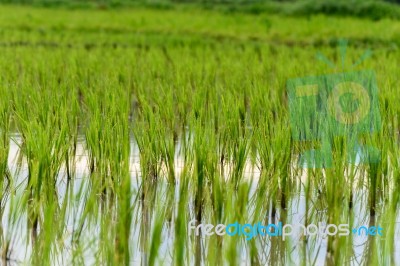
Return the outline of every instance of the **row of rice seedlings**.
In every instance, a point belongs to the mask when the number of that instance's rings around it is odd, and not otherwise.
[[[86,145],[89,157],[90,177],[90,187],[87,195],[84,214],[79,221],[80,227],[79,231],[84,230],[84,226],[100,224],[99,240],[100,245],[97,251],[99,261],[106,261],[110,263],[127,264],[130,260],[129,241],[132,217],[131,202],[132,193],[131,189],[130,166],[130,127],[129,123],[130,103],[130,93],[119,85],[118,79],[111,75],[104,78],[100,78],[84,90],[82,95],[85,114],[88,120],[85,132]]]
[[[60,203],[57,188],[57,182],[61,168],[64,163],[73,141],[73,133],[76,133],[75,124],[71,124],[70,115],[76,115],[76,109],[70,108],[75,106],[68,101],[74,98],[74,91],[69,93],[65,89],[57,90],[53,89],[67,86],[66,82],[50,74],[44,66],[32,64],[30,67],[26,67],[16,85],[10,88],[13,92],[13,105],[15,121],[18,131],[22,137],[22,143],[20,148],[26,158],[28,169],[28,177],[23,197],[24,210],[28,212],[28,228],[33,249],[31,260],[33,264],[44,263],[49,265],[57,253],[56,245],[64,236],[64,227],[65,207],[69,196],[64,197],[64,202]]]

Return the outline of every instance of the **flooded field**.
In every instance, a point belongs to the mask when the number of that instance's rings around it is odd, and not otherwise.
[[[258,164],[253,165],[248,160],[243,171],[243,181],[241,185],[247,192],[247,198],[243,208],[247,210],[245,223],[253,223],[257,217],[265,224],[275,223],[291,224],[296,227],[292,235],[283,240],[281,236],[257,236],[247,241],[245,236],[207,236],[203,235],[195,236],[194,231],[190,232],[189,223],[195,216],[194,199],[189,193],[181,192],[185,162],[179,150],[181,146],[178,142],[174,165],[174,169],[177,179],[175,184],[169,184],[167,178],[163,177],[148,190],[155,194],[151,200],[143,199],[141,189],[144,183],[141,171],[139,150],[135,141],[131,139],[129,162],[131,184],[129,195],[132,211],[129,234],[130,265],[147,264],[151,252],[145,247],[155,230],[160,230],[157,264],[173,264],[176,244],[176,220],[183,203],[188,227],[182,232],[187,234],[184,245],[188,253],[187,261],[193,263],[198,260],[203,264],[208,254],[216,251],[211,250],[214,241],[235,242],[235,249],[239,256],[237,262],[242,265],[251,265],[253,258],[251,253],[253,249],[257,250],[259,264],[278,263],[295,265],[300,261],[306,265],[312,264],[321,265],[333,255],[329,253],[328,246],[333,237],[326,234],[307,235],[298,225],[319,224],[328,224],[328,216],[327,209],[323,207],[324,200],[318,192],[314,191],[306,195],[307,180],[314,177],[305,170],[296,170],[294,166],[291,182],[294,187],[288,196],[286,209],[275,206],[268,192],[263,195],[258,194],[263,185]],[[54,206],[57,216],[57,238],[50,246],[51,263],[65,265],[78,261],[87,265],[99,263],[99,256],[102,252],[102,242],[108,234],[107,230],[116,222],[117,217],[111,217],[106,226],[101,216],[114,214],[118,208],[118,203],[103,202],[104,197],[98,194],[94,197],[101,203],[97,209],[89,209],[92,191],[93,175],[90,171],[90,161],[86,147],[84,136],[80,136],[77,143],[76,156],[70,160],[73,174],[69,177],[65,165],[60,167],[54,187],[56,196]],[[23,143],[20,134],[13,134],[10,141],[10,149],[8,157],[8,167],[10,171],[9,182],[4,188],[1,204],[3,212],[1,228],[2,238],[7,243],[6,256],[3,260],[12,265],[28,264],[39,235],[43,234],[40,226],[34,227],[29,220],[29,209],[24,211],[23,206],[29,203],[23,198],[28,185],[28,165],[20,148]],[[374,251],[384,257],[391,256],[396,264],[400,262],[400,244],[399,240],[400,226],[400,218],[397,208],[394,216],[389,209],[391,202],[379,202],[379,210],[375,216],[371,216],[368,207],[368,190],[363,185],[354,187],[351,209],[344,206],[341,221],[355,227],[378,225],[383,228],[383,235],[369,235],[364,231],[346,236],[340,236],[342,243],[335,252],[345,253],[342,258],[346,264],[353,265],[368,263]],[[268,205],[262,207],[264,213],[257,211],[257,200],[260,196]],[[232,173],[231,165],[225,165],[224,170],[228,179]],[[364,182],[362,176],[357,176],[357,182]],[[182,203],[182,197],[187,199]],[[106,239],[111,242],[116,239]],[[166,167],[161,172],[166,172]]]
[[[398,51],[399,22],[391,19],[369,20],[364,18],[317,15],[310,17],[204,9],[193,6],[167,9],[142,7],[123,9],[66,9],[0,5],[0,265],[356,265],[400,265],[399,221],[400,185],[400,143]]]

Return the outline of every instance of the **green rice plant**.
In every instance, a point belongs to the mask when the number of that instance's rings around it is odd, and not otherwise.
[[[59,228],[57,224],[49,224],[48,221],[58,221],[57,217],[65,217],[58,207],[58,198],[56,188],[56,184],[59,172],[66,154],[69,148],[69,130],[67,126],[67,113],[63,111],[68,105],[67,97],[58,91],[58,94],[40,86],[40,79],[35,83],[30,83],[35,89],[28,92],[21,90],[14,94],[14,112],[18,129],[22,136],[23,142],[23,152],[27,159],[28,167],[28,179],[26,191],[24,195],[25,203],[28,208],[28,212],[29,222],[28,227],[31,232],[31,239],[36,254],[42,254],[41,258],[33,255],[32,262],[36,264],[39,259],[45,263],[50,263],[55,239],[62,237],[63,228]],[[37,69],[40,74],[40,67]],[[26,106],[30,106],[29,111]],[[42,228],[39,233],[39,227]],[[54,96],[58,101],[53,98]]]
[[[5,202],[8,198],[9,189],[11,185],[12,181],[11,179],[12,177],[7,165],[10,146],[10,135],[11,109],[11,95],[5,87],[0,87],[0,90],[3,96],[1,100],[0,107],[1,105],[0,114],[0,129],[1,127],[0,136],[0,171],[3,178],[0,178],[0,220],[2,220],[5,209]],[[0,235],[1,257],[2,263],[6,263],[9,251],[10,244],[5,237],[2,227],[0,230]]]
[[[112,83],[104,83],[104,94],[96,93],[85,95],[85,99],[89,108],[89,124],[86,136],[86,141],[90,155],[91,172],[93,181],[92,186],[95,195],[101,195],[101,198],[89,198],[90,201],[100,202],[100,212],[110,216],[110,221],[105,220],[102,229],[105,242],[110,236],[115,247],[110,246],[102,251],[104,258],[110,258],[111,262],[128,263],[129,259],[129,252],[128,245],[132,215],[131,208],[131,184],[129,172],[130,152],[130,128],[128,118],[130,110],[130,93],[120,88],[111,89]],[[115,231],[109,231],[110,222],[116,224]],[[110,252],[115,254],[111,259],[108,254]],[[102,128],[99,130],[100,124]]]

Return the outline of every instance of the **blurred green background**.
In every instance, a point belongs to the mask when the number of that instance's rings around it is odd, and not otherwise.
[[[170,9],[179,8],[183,6],[198,6],[207,9],[216,9],[225,12],[240,12],[257,14],[265,12],[305,16],[315,14],[323,14],[347,16],[367,17],[373,19],[379,19],[387,17],[394,18],[400,18],[400,13],[399,0],[301,0],[283,0],[279,1],[263,0],[254,0],[250,1],[238,0],[1,0],[0,3],[15,4],[26,4],[38,6],[76,8],[94,8],[105,9],[110,8],[142,6],[164,9]]]

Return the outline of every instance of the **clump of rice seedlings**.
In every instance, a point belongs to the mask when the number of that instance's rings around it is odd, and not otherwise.
[[[290,142],[285,141],[284,138],[289,132],[283,127],[283,123],[274,127],[263,122],[258,125],[257,132],[257,144],[259,155],[260,173],[261,177],[258,186],[259,192],[266,190],[269,199],[274,199],[270,203],[272,207],[272,217],[276,217],[277,207],[279,203],[283,211],[287,206],[288,183],[290,178],[291,161]],[[262,200],[261,195],[265,195],[264,193],[260,193],[259,204],[265,204]]]
[[[4,177],[0,179],[0,220],[2,221],[5,210],[5,201],[9,198],[8,193],[10,192],[9,188],[11,187],[12,181],[12,177],[7,165],[10,146],[10,135],[11,111],[11,94],[5,87],[0,87],[0,92],[3,96],[0,100],[0,167],[0,173]],[[6,264],[9,259],[9,250],[10,244],[5,236],[3,231],[3,227],[1,225],[0,234],[0,254],[1,260],[3,264]]]
[[[100,255],[112,262],[126,264],[129,260],[129,240],[132,216],[131,207],[131,184],[129,168],[130,158],[130,127],[128,118],[130,110],[130,92],[125,90],[117,85],[117,82],[109,82],[114,79],[110,75],[109,80],[105,80],[84,96],[88,114],[88,125],[86,133],[86,143],[90,156],[90,169],[93,195],[87,200],[99,203],[100,209],[95,208],[90,211],[97,217],[102,217],[104,214],[109,219],[104,219],[100,218],[101,224],[101,243],[106,243],[103,250],[99,249]],[[96,212],[100,212],[101,216],[97,216]],[[110,226],[114,227],[110,232]],[[94,195],[101,195],[99,198]],[[110,258],[110,254],[115,254],[111,257]]]
[[[59,172],[69,150],[70,138],[69,131],[68,116],[74,113],[68,113],[67,109],[70,105],[70,97],[66,96],[67,92],[51,90],[55,85],[60,86],[60,82],[56,81],[54,76],[42,74],[43,68],[39,67],[24,69],[28,73],[24,80],[23,87],[16,91],[13,96],[14,112],[17,128],[22,137],[22,144],[21,149],[27,161],[28,169],[28,178],[24,194],[25,206],[28,211],[28,226],[34,251],[34,254],[41,254],[32,256],[32,263],[37,264],[39,260],[46,264],[51,262],[57,240],[63,236],[63,225],[56,223],[63,220],[65,210],[60,210],[58,203],[58,195],[56,187]],[[37,71],[38,75],[30,75],[31,71]],[[43,84],[43,79],[49,79]]]
[[[194,219],[200,224],[206,214],[204,209],[206,201],[206,196],[208,193],[207,189],[210,181],[209,178],[212,173],[215,166],[213,162],[209,156],[215,154],[215,150],[209,148],[205,149],[203,145],[210,145],[210,141],[213,141],[211,137],[212,133],[210,132],[210,128],[206,126],[205,130],[201,130],[201,124],[197,124],[195,128],[194,135],[193,151],[194,153],[193,175],[194,199]],[[195,246],[196,246],[195,257],[195,265],[201,265],[202,258],[204,253],[201,235],[196,237]]]

